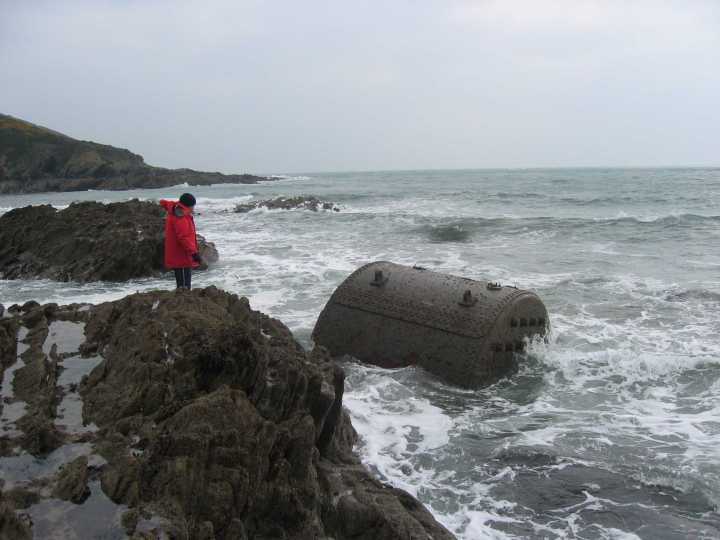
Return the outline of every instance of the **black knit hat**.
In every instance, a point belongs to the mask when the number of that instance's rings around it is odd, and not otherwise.
[[[195,198],[192,194],[188,193],[183,193],[179,199],[180,203],[187,207],[194,207],[196,203],[196,199]]]

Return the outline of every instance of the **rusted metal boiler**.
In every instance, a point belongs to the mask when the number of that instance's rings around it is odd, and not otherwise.
[[[350,275],[335,291],[320,315],[313,332],[314,343],[325,346],[333,356],[350,355],[362,361],[388,368],[418,365],[451,383],[466,387],[475,387],[489,383],[517,367],[516,354],[523,351],[528,337],[545,334],[549,326],[547,310],[537,295],[532,292],[491,282],[481,281],[380,261],[363,266]]]

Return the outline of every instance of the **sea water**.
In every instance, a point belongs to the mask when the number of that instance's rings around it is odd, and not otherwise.
[[[389,371],[344,360],[348,375],[345,401],[361,438],[357,450],[375,475],[416,495],[458,538],[720,538],[720,169],[570,169],[423,171],[306,174],[257,185],[225,185],[114,192],[84,192],[0,197],[0,212],[30,204],[67,205],[74,201],[174,198],[189,190],[198,198],[197,230],[217,244],[222,260],[209,272],[194,275],[194,286],[214,285],[250,298],[252,306],[284,321],[308,348],[314,321],[336,286],[355,268],[371,260],[388,260],[537,291],[548,309],[553,330],[548,343],[534,345],[522,360],[519,372],[483,389],[457,389],[416,368]],[[103,302],[138,291],[175,287],[172,276],[121,283],[56,283],[43,280],[0,281],[0,302]],[[236,204],[252,200],[305,194],[339,204],[342,212],[274,211],[231,212]]]

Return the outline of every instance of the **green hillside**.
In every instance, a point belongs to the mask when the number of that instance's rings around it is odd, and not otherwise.
[[[141,156],[124,149],[87,141],[80,141],[52,130],[8,115],[0,114],[0,193],[12,193],[98,189],[125,189],[161,187],[183,183],[194,185],[217,183],[255,183],[266,178],[249,175],[229,175],[202,172],[185,169],[174,170],[148,166]]]

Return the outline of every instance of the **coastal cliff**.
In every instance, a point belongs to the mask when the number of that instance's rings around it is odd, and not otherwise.
[[[357,436],[342,405],[345,372],[320,347],[306,353],[283,323],[251,309],[247,300],[212,287],[190,291],[142,293],[99,305],[41,306],[34,302],[7,308],[11,318],[0,319],[0,365],[4,370],[2,412],[0,463],[4,472],[0,504],[0,527],[21,538],[82,534],[109,537],[126,534],[132,538],[224,539],[447,540],[453,538],[414,497],[373,478],[352,452]],[[35,456],[32,468],[27,466],[29,456]]]
[[[147,165],[142,157],[127,150],[93,142],[77,140],[58,132],[0,113],[0,194],[69,191],[79,191],[91,189],[120,190],[164,187],[186,183],[190,185],[204,185],[224,183],[252,184],[273,179],[247,174],[224,174],[217,172],[204,172],[187,169],[168,169]]]

